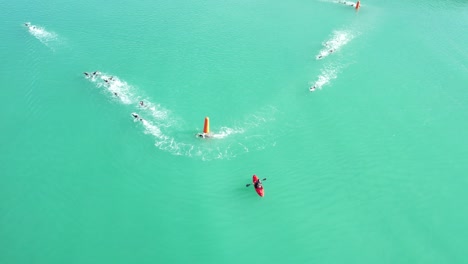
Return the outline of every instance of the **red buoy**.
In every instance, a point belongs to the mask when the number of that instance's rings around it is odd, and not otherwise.
[[[355,8],[357,11],[360,7],[360,1],[357,1],[356,4]]]

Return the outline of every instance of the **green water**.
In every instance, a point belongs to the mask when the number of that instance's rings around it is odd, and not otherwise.
[[[0,2],[2,12],[0,81],[2,86],[0,157],[0,263],[412,263],[467,263],[465,248],[468,243],[467,177],[468,165],[468,104],[468,1],[364,1],[358,13],[350,6],[324,1],[119,1],[115,2],[79,1],[19,1]],[[265,178],[265,198],[258,197],[252,188],[245,188],[254,173]],[[202,129],[204,116],[210,116],[213,139],[202,140],[193,136]],[[100,77],[86,79],[82,73],[97,70],[117,80],[109,87]],[[145,122],[132,121],[131,112],[139,113]],[[322,44],[328,41],[335,50],[330,55]],[[22,23],[31,22],[37,29],[28,29]],[[313,93],[308,90],[315,83],[318,87]],[[148,107],[137,106],[142,99]],[[315,59],[324,50],[324,58]]]

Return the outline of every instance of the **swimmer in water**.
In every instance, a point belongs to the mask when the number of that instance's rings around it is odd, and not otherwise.
[[[94,77],[95,76],[100,74],[100,72],[98,71],[96,71],[92,73]]]
[[[355,6],[355,4],[351,2],[343,1],[339,1],[339,3],[340,3],[351,6]]]
[[[90,73],[85,72],[82,73],[87,77],[91,76],[88,74]]]
[[[26,27],[30,27],[31,25],[32,24],[28,22],[24,24]]]
[[[204,133],[199,133],[195,135],[199,138],[208,138],[212,137],[208,134]]]
[[[119,97],[118,93],[116,92],[112,93],[117,97]]]
[[[143,121],[143,119],[139,117],[139,115],[135,113],[130,114],[133,116],[135,120]]]
[[[145,106],[143,101],[141,101],[139,102],[140,106],[144,107]]]
[[[316,87],[316,85],[314,85],[309,88],[311,92],[315,91]]]

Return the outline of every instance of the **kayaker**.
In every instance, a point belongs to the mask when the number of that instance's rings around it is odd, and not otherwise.
[[[263,188],[262,183],[260,179],[258,179],[255,183],[254,185],[255,189]]]

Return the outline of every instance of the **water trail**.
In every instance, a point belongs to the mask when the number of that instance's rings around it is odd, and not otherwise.
[[[323,59],[325,57],[333,53],[335,53],[357,36],[359,34],[355,31],[351,30],[335,30],[330,38],[322,43],[323,48],[316,57],[317,60]],[[342,63],[337,62],[339,61],[343,61],[344,57],[342,56],[338,56],[338,61],[337,60],[324,66],[321,71],[316,80],[310,83],[309,84],[309,91],[313,92],[317,89],[322,89],[322,87],[329,84],[332,80],[337,78],[340,71],[345,67]]]
[[[245,130],[241,128],[237,128],[221,127],[219,132],[213,133],[211,136],[214,138],[220,139],[225,138],[231,135],[237,134],[241,134],[245,132]]]
[[[167,128],[173,126],[178,121],[174,118],[169,118],[170,114],[170,111],[162,107],[161,105],[153,103],[150,98],[138,96],[140,97],[137,98],[139,102],[138,105],[138,111],[145,114],[145,115],[149,115],[159,127],[163,127]]]
[[[103,88],[110,94],[125,104],[131,104],[137,101],[136,100],[133,90],[133,87],[129,85],[124,81],[120,79],[116,76],[112,76],[107,74],[102,73],[95,71],[97,72],[90,73],[84,72],[85,76],[99,88]]]
[[[330,65],[331,66],[325,67],[321,70],[321,72],[319,76],[318,76],[316,81],[310,86],[309,90],[312,92],[316,90],[317,89],[322,89],[323,86],[329,84],[331,80],[337,78],[337,74],[339,69],[339,67]]]
[[[58,43],[58,37],[56,33],[48,31],[43,27],[36,25],[31,24],[30,22],[27,22],[23,24],[28,28],[29,33],[53,51],[55,51],[55,46],[54,44]]]
[[[323,47],[316,56],[316,59],[319,60],[324,58],[336,52],[349,42],[349,41],[353,39],[354,36],[348,31],[340,30],[336,30],[338,31],[334,31],[332,37],[328,40],[322,43]]]
[[[356,7],[356,3],[355,2],[347,1],[343,1],[339,0],[341,1],[332,1],[333,3],[342,4],[349,6]]]
[[[179,118],[175,116],[168,110],[158,104],[153,102],[150,98],[142,96],[136,88],[116,76],[95,71],[97,72],[84,72],[85,77],[98,88],[102,88],[108,96],[129,107],[135,122],[140,122],[143,128],[144,133],[153,136],[156,147],[171,154],[199,158],[203,160],[224,159],[231,159],[242,153],[263,149],[267,146],[274,144],[269,140],[270,136],[267,131],[259,135],[242,137],[241,135],[262,125],[273,120],[276,109],[272,107],[268,107],[254,114],[248,116],[245,122],[233,127],[222,126],[219,130],[212,131],[210,139],[200,139],[195,137],[196,131],[193,132],[193,138],[182,140],[177,139],[170,135],[174,133],[173,126],[176,126]],[[218,139],[225,139],[239,135],[239,138],[231,139],[227,142]],[[238,143],[240,140],[242,144]]]
[[[333,3],[337,4],[341,4],[354,7],[356,6],[356,3],[355,2],[340,0],[339,1],[333,0],[320,0],[323,2]]]

